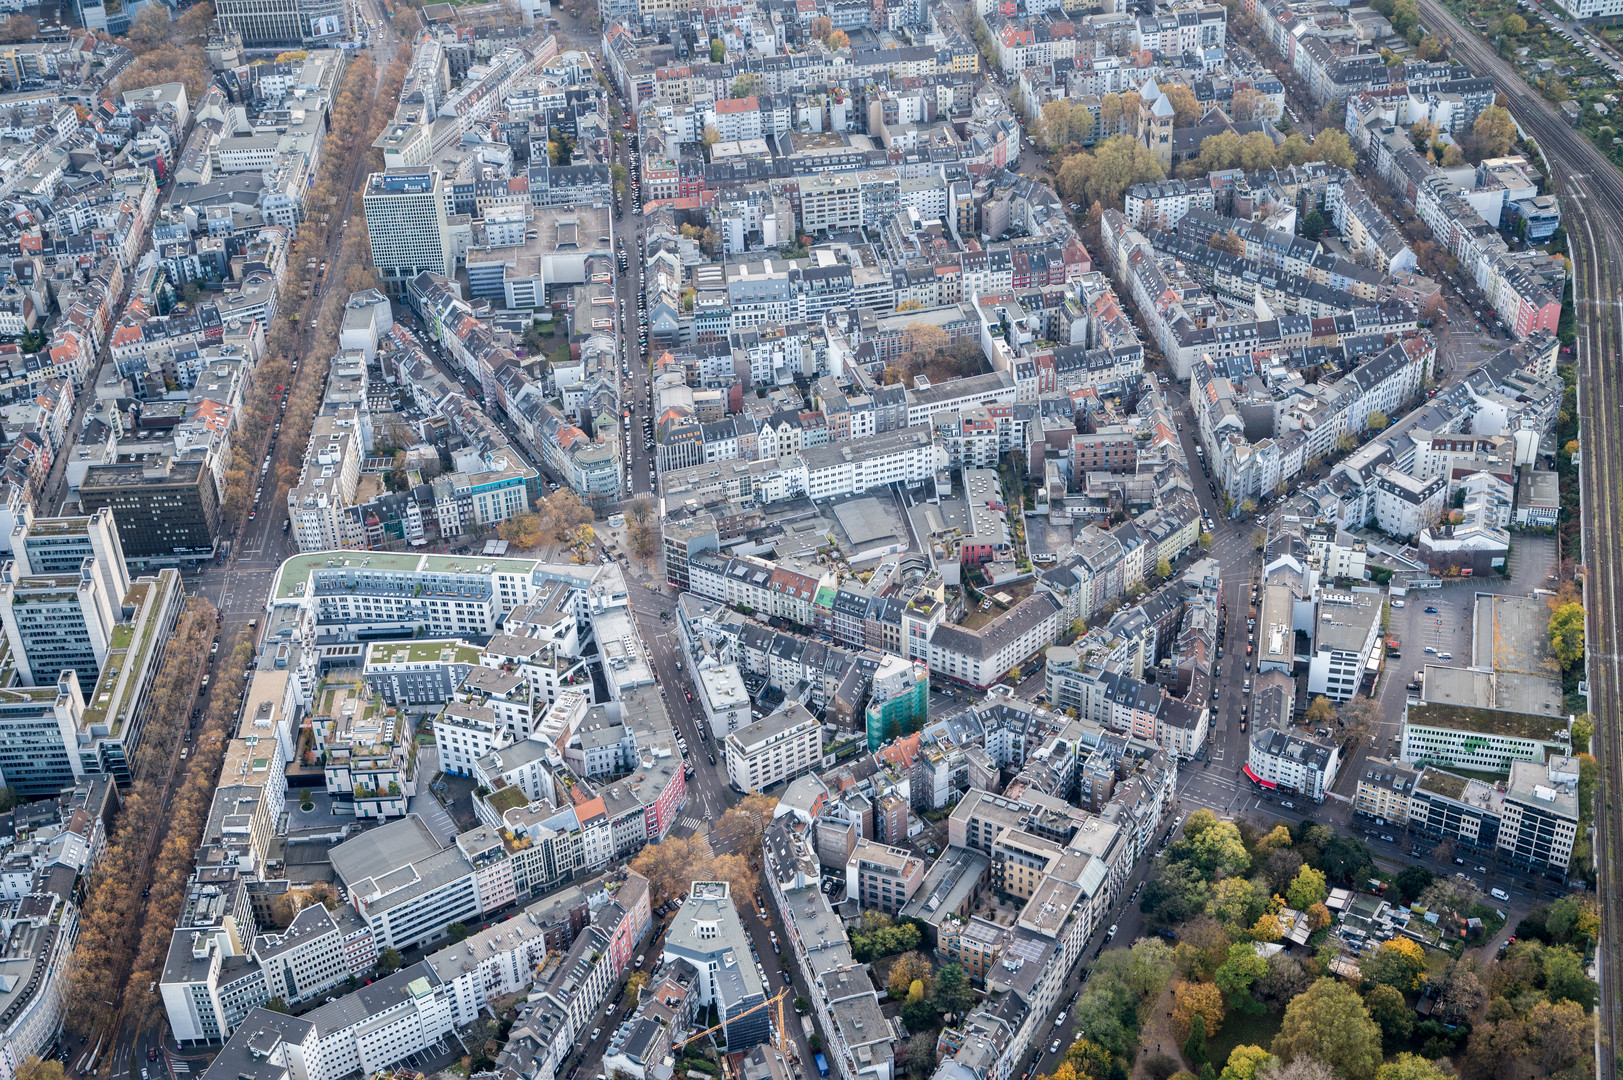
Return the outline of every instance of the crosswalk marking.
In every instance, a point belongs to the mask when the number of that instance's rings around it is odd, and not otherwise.
[[[191,1070],[189,1064],[185,1061],[177,1059],[170,1059],[170,1066],[172,1073],[176,1075],[182,1075],[189,1074]]]
[[[703,825],[703,819],[692,816],[685,816],[678,820],[678,825],[696,831]]]

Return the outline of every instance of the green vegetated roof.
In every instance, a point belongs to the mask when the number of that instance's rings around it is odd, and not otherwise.
[[[509,786],[492,793],[488,798],[489,803],[500,815],[508,810],[526,806],[530,802],[528,797],[518,786]]]
[[[1450,704],[1428,703],[1409,707],[1407,721],[1410,726],[1441,728],[1465,732],[1478,732],[1506,737],[1546,741],[1564,741],[1569,730],[1566,716],[1551,716]]]
[[[84,728],[108,722],[110,734],[118,735],[122,716],[123,697],[142,684],[138,673],[159,641],[156,630],[163,606],[161,598],[151,595],[158,584],[152,581],[136,581],[124,599],[125,606],[133,607],[139,620],[138,624],[122,623],[115,627],[110,640],[110,647],[96,685],[87,696],[82,722]],[[122,676],[133,664],[136,670],[120,683]]]
[[[435,662],[477,664],[481,650],[458,639],[439,639],[395,642],[378,642],[371,646],[369,660],[380,664],[395,663],[430,663]]]

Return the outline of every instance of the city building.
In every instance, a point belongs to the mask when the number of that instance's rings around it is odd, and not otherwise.
[[[782,781],[789,780],[822,764],[822,724],[801,705],[796,704],[728,734],[723,741],[729,784],[740,792],[758,792]]]
[[[223,0],[216,10],[221,27],[239,36],[246,47],[333,45],[351,37],[350,8],[339,0]]]
[[[924,865],[922,860],[905,849],[872,842],[864,838],[858,840],[845,869],[847,897],[857,900],[861,907],[876,909],[894,917],[909,902],[924,882]]]
[[[406,284],[423,272],[448,276],[455,274],[456,260],[446,214],[447,199],[442,174],[434,167],[401,167],[369,175],[363,197],[373,264],[378,268],[387,289],[395,295],[404,291]]]
[[[1377,825],[1392,824],[1402,826],[1409,822],[1412,799],[1419,772],[1400,761],[1393,761],[1370,757],[1364,761],[1364,774],[1359,778],[1353,801],[1355,813],[1374,819]]]
[[[1248,763],[1242,768],[1248,778],[1263,788],[1302,796],[1322,803],[1334,781],[1340,762],[1340,747],[1334,743],[1275,728],[1260,728],[1251,734]]]
[[[79,486],[80,504],[90,515],[109,508],[117,525],[123,552],[129,560],[171,562],[179,560],[200,561],[213,557],[220,530],[220,495],[215,474],[204,460],[164,457],[153,463],[96,465],[87,470]]]
[[[1545,763],[1512,761],[1503,799],[1503,818],[1499,832],[1500,853],[1514,869],[1564,879],[1570,867],[1573,847],[1580,825],[1577,791],[1579,772],[1578,759],[1567,755],[1551,756]]]
[[[1377,590],[1355,589],[1345,592],[1325,590],[1319,597],[1319,617],[1314,624],[1313,649],[1309,659],[1308,694],[1325,696],[1338,703],[1350,700],[1359,690],[1372,662],[1380,659],[1373,654],[1380,631],[1381,596]]]
[[[1400,758],[1407,762],[1490,772],[1506,773],[1514,761],[1542,763],[1551,755],[1571,754],[1570,718],[1561,715],[1549,716],[1445,704],[1425,703],[1406,707],[1402,728]]]
[[[380,948],[405,949],[444,937],[451,922],[474,923],[483,912],[475,866],[457,845],[442,846],[419,816],[408,814],[332,847],[330,854],[332,866],[355,909],[372,929]]]
[[[14,560],[0,564],[0,618],[19,679],[27,686],[55,684],[63,671],[73,669],[84,684],[95,685],[120,618],[123,593],[111,596],[104,591],[109,575],[100,571],[92,558],[86,558],[76,574],[20,575]]]
[[[764,984],[752,961],[749,943],[726,882],[695,881],[667,931],[662,954],[663,962],[685,960],[697,970],[697,1005],[714,1006],[730,1046],[749,1047],[766,1041],[769,1034],[769,1010],[761,1009],[742,1015],[765,1001]]]
[[[872,676],[865,718],[869,750],[878,750],[883,743],[897,737],[922,723],[928,714],[929,670],[923,662],[907,660],[887,652]]]

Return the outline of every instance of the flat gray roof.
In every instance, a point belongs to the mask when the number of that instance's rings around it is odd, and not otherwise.
[[[378,878],[400,868],[422,860],[442,850],[442,846],[419,815],[412,813],[361,834],[333,847],[328,854],[334,869],[347,887],[368,878]]]
[[[307,1014],[306,1019],[316,1026],[319,1038],[385,1012],[410,999],[427,996],[441,981],[427,961],[421,961],[377,981],[340,996]]]

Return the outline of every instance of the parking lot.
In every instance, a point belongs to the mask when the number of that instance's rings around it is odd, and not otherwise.
[[[1475,594],[1474,590],[1456,589],[1413,590],[1408,595],[1392,602],[1405,604],[1403,608],[1392,610],[1389,622],[1389,637],[1398,637],[1405,667],[1416,671],[1426,663],[1456,663],[1461,667],[1469,663],[1471,608]]]

